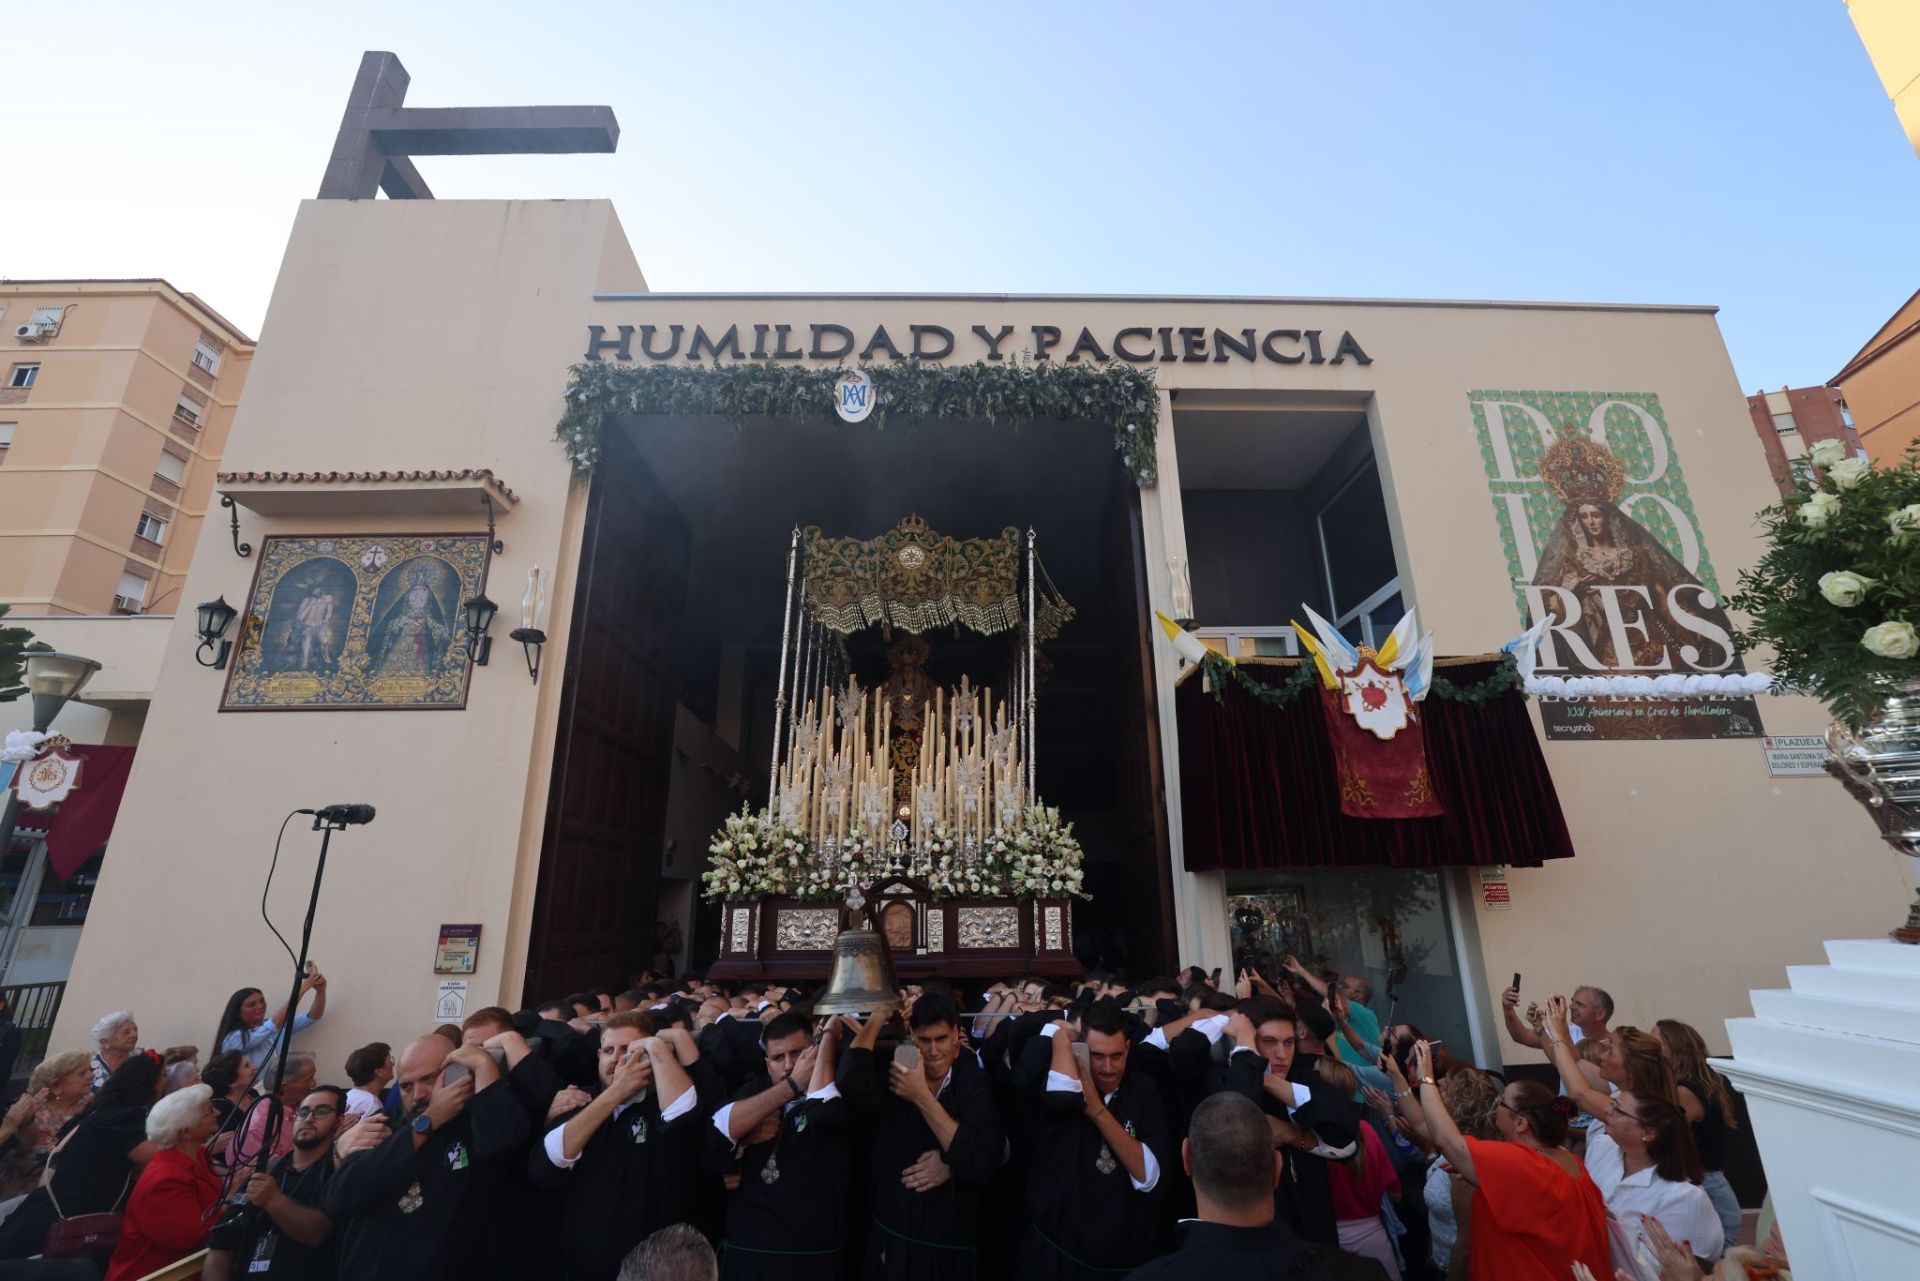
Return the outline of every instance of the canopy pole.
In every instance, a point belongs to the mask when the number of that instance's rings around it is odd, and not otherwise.
[[[777,772],[782,750],[782,735],[784,716],[786,709],[786,684],[793,618],[795,581],[801,530],[795,525],[791,537],[787,567],[787,586],[783,614],[781,653],[776,683],[775,718],[772,735],[772,744],[769,774],[769,802],[773,802],[772,792],[777,783]]]
[[[1027,803],[1029,807],[1036,803],[1037,793],[1035,788],[1037,755],[1035,734],[1036,718],[1036,667],[1035,660],[1036,638],[1036,532],[1031,526],[1027,532],[1027,648],[1025,681],[1027,740]]]
[[[806,701],[803,693],[807,669],[811,659],[811,636],[813,630],[806,617],[807,584],[803,575],[799,584],[799,601],[796,617],[798,630],[791,696],[788,737],[796,740],[799,733],[799,717],[804,714]],[[792,759],[794,743],[789,742],[787,759]]]

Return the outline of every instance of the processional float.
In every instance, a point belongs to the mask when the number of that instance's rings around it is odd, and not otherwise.
[[[829,537],[816,528],[795,531],[790,545],[767,804],[731,815],[710,843],[705,896],[722,901],[721,946],[712,976],[812,979],[835,975],[821,1007],[874,1008],[888,961],[900,976],[1080,972],[1072,952],[1070,899],[1084,896],[1081,851],[1070,827],[1037,795],[1034,729],[1042,649],[1075,613],[1044,572],[1033,532],[1008,528],[992,539],[959,540],[940,535],[912,516],[873,539]],[[929,632],[949,628],[1003,640],[992,679],[940,687],[926,671]],[[872,628],[889,638],[887,679],[865,687],[851,670],[845,640]]]

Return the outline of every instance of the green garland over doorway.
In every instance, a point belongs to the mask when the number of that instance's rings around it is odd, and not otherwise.
[[[862,367],[873,382],[878,401],[866,424],[876,428],[946,421],[1078,421],[1108,426],[1128,473],[1144,488],[1156,481],[1155,431],[1159,407],[1153,369],[1114,363],[1005,362],[946,365],[910,360]],[[590,478],[600,457],[603,433],[623,415],[713,416],[739,427],[752,415],[800,423],[835,423],[833,385],[847,367],[808,367],[768,362],[703,365],[625,365],[596,360],[573,365],[556,435],[580,482]]]

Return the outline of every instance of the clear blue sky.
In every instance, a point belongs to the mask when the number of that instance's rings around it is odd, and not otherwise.
[[[12,5],[5,30],[6,190],[0,197],[0,273],[10,277],[165,275],[257,333],[296,201],[314,194],[361,49],[395,50],[413,75],[412,106],[587,102],[613,105],[623,133],[613,157],[424,158],[419,165],[439,196],[612,197],[654,288],[674,290],[920,290],[1518,298],[1715,304],[1744,387],[1823,382],[1920,283],[1920,161],[1908,147],[1840,0],[1458,3],[661,5],[600,4]]]

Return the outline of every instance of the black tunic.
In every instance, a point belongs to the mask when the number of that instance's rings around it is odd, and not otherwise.
[[[721,1251],[721,1281],[836,1281],[848,1273],[842,1248],[851,1136],[848,1105],[845,1098],[803,1099],[783,1107],[778,1135],[770,1142],[739,1149],[717,1128],[717,1117],[706,1125],[706,1140],[711,1154],[740,1174],[740,1187],[726,1194],[726,1232]],[[751,1079],[736,1097],[735,1102],[761,1094],[772,1086],[769,1076]]]
[[[1278,1220],[1260,1228],[1239,1228],[1197,1220],[1182,1221],[1176,1251],[1146,1264],[1129,1274],[1130,1281],[1286,1281],[1311,1277],[1312,1249],[1301,1242]]]
[[[228,1251],[234,1256],[229,1276],[253,1281],[264,1276],[271,1281],[330,1281],[335,1276],[337,1232],[316,1246],[303,1245],[283,1233],[266,1212],[250,1206],[233,1213],[213,1230],[208,1245],[212,1251]],[[303,1170],[295,1170],[291,1153],[277,1160],[269,1169],[285,1197],[303,1206],[324,1209],[327,1191],[335,1170],[329,1153]]]
[[[613,1279],[626,1255],[656,1229],[687,1219],[701,1154],[699,1128],[705,1121],[699,1104],[664,1124],[657,1090],[649,1090],[646,1098],[624,1105],[589,1138],[576,1164],[565,1170],[554,1165],[541,1141],[532,1145],[526,1160],[536,1186],[564,1189],[560,1236],[568,1276],[583,1281]],[[563,1127],[577,1112],[559,1118],[550,1129]]]
[[[854,1047],[843,1054],[836,1080],[852,1108],[871,1119],[869,1208],[874,1226],[868,1237],[862,1274],[869,1281],[937,1281],[974,1276],[981,1203],[985,1190],[999,1171],[1003,1150],[1003,1131],[986,1073],[970,1052],[961,1051],[937,1100],[959,1128],[943,1157],[953,1173],[949,1183],[919,1193],[901,1183],[902,1172],[939,1144],[917,1107],[890,1092],[885,1064],[870,1050]]]
[[[484,1227],[497,1213],[480,1173],[493,1162],[517,1156],[530,1131],[524,1110],[504,1082],[476,1091],[460,1115],[431,1134],[416,1152],[411,1127],[404,1124],[379,1147],[354,1154],[339,1166],[329,1184],[323,1209],[334,1222],[339,1245],[340,1275],[360,1281],[430,1281],[448,1274],[472,1276],[484,1262],[473,1259],[468,1243],[486,1241]]]
[[[1325,1143],[1338,1148],[1355,1141],[1362,1116],[1360,1105],[1340,1096],[1316,1074],[1317,1055],[1298,1054],[1289,1069],[1288,1080],[1307,1085],[1310,1095],[1308,1102],[1291,1113],[1263,1089],[1266,1061],[1253,1051],[1231,1054],[1219,1078],[1223,1086],[1253,1100],[1266,1112],[1314,1133]],[[1284,1151],[1283,1171],[1275,1193],[1276,1211],[1293,1233],[1305,1241],[1337,1246],[1338,1231],[1331,1193],[1328,1159],[1290,1147]]]
[[[1166,1172],[1171,1156],[1163,1108],[1152,1080],[1129,1071],[1105,1106],[1153,1155],[1162,1176],[1150,1192],[1136,1189],[1129,1173],[1085,1113],[1082,1092],[1045,1091],[1027,1192],[1032,1217],[1013,1274],[1020,1281],[1086,1281],[1119,1275],[1153,1257],[1159,1247]],[[1029,1058],[1051,1053],[1049,1042],[1038,1040],[1023,1052]]]

